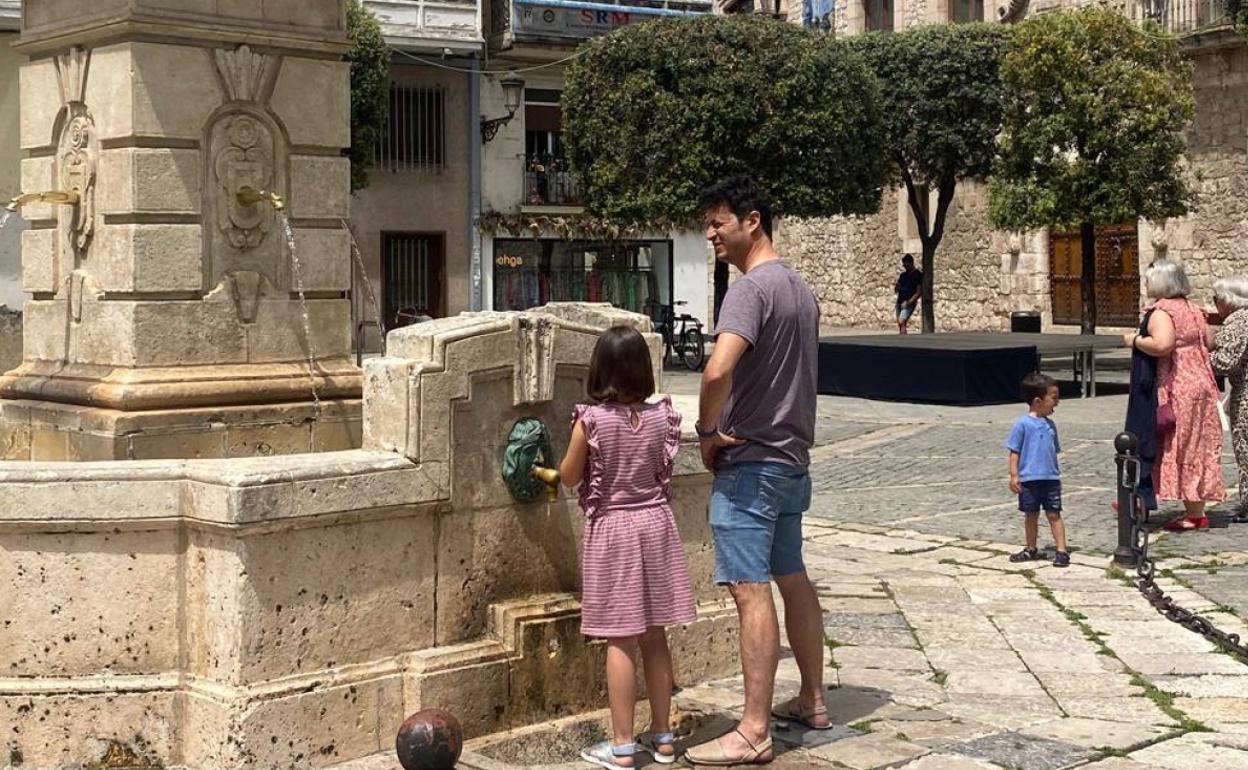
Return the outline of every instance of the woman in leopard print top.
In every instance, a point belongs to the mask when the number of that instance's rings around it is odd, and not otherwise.
[[[1248,277],[1233,277],[1219,280],[1214,284],[1214,296],[1218,311],[1224,320],[1213,339],[1211,361],[1215,372],[1226,376],[1229,382],[1230,394],[1227,411],[1231,429],[1232,443],[1239,473],[1239,501],[1236,507],[1234,521],[1248,524],[1248,381]]]

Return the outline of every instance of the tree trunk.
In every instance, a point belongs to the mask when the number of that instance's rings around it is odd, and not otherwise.
[[[1094,334],[1096,330],[1097,319],[1096,314],[1096,270],[1095,251],[1096,239],[1094,223],[1085,222],[1081,224],[1081,277],[1082,299],[1081,334]]]
[[[937,243],[934,239],[928,238],[923,240],[921,261],[923,274],[921,291],[922,295],[922,326],[921,330],[923,334],[933,333],[935,329],[934,318],[934,259]]]
[[[921,331],[926,334],[935,332],[934,309],[934,255],[942,239],[947,213],[952,201],[956,185],[956,178],[941,179],[938,185],[938,195],[936,212],[929,225],[925,203],[920,201],[915,183],[908,164],[898,156],[897,161],[906,190],[909,206],[917,224],[922,247],[921,268],[923,275],[921,290],[922,320]]]

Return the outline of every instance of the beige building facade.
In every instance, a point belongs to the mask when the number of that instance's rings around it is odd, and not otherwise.
[[[684,303],[675,309],[710,324],[712,308],[707,291],[708,247],[701,233],[685,230],[645,232],[610,241],[592,233],[576,232],[575,223],[585,212],[563,152],[561,98],[567,62],[581,42],[621,27],[657,17],[708,14],[715,11],[711,0],[670,0],[661,3],[514,0],[487,5],[485,13],[489,50],[488,71],[482,82],[482,117],[488,120],[509,115],[503,83],[512,70],[523,80],[522,99],[512,119],[500,124],[483,146],[482,225],[480,229],[485,307],[497,310],[521,310],[551,300],[605,301],[635,312],[656,314],[655,304]]]

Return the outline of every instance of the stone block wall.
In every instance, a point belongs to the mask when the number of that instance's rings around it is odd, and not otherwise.
[[[817,219],[787,218],[777,226],[776,248],[808,280],[820,304],[823,324],[830,326],[894,328],[895,281],[900,271],[900,256],[908,250],[920,261],[916,240],[902,237],[909,210],[900,194],[887,192],[879,212],[870,216]],[[935,308],[937,331],[988,330],[1008,329],[1010,311],[1026,301],[1036,305],[1036,288],[1021,271],[1034,267],[1037,259],[1010,259],[1009,240],[985,227],[986,200],[982,186],[964,182],[960,184],[947,218],[945,235],[935,255]],[[1027,294],[1011,298],[1010,290],[1022,287]]]
[[[1196,114],[1186,133],[1192,172],[1198,196],[1196,211],[1190,216],[1165,222],[1163,231],[1141,243],[1141,268],[1146,267],[1149,259],[1143,255],[1146,247],[1152,252],[1154,244],[1166,246],[1167,256],[1183,260],[1193,284],[1194,299],[1212,305],[1212,283],[1220,277],[1248,273],[1248,106],[1248,46],[1240,39],[1228,46],[1192,51],[1193,83],[1196,99]]]

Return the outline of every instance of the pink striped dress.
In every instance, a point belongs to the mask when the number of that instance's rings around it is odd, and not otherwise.
[[[680,539],[669,502],[673,463],[680,445],[680,417],[666,395],[659,402],[628,405],[611,403],[577,406],[572,419],[582,422],[589,446],[588,464],[579,492],[579,502],[586,516],[582,553],[582,634],[609,638],[639,635],[654,626],[662,627],[690,622],[696,617],[691,586]]]

